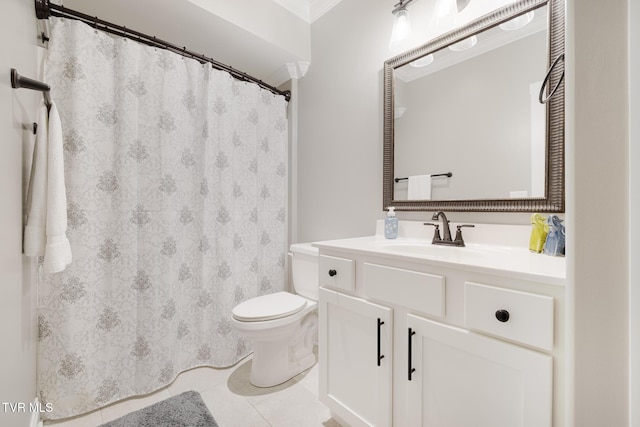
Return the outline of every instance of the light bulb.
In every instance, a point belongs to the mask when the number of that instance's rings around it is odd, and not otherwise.
[[[430,54],[413,61],[409,64],[409,65],[413,67],[418,68],[424,67],[430,65],[434,60],[434,58],[432,54]]]
[[[535,14],[534,10],[519,16],[499,25],[502,30],[509,31],[516,30],[525,26],[533,20]]]
[[[405,8],[401,8],[394,13],[394,21],[391,39],[389,45],[389,50],[394,53],[399,53],[406,50],[408,39],[411,31],[411,27],[408,12]]]
[[[477,37],[475,36],[471,36],[471,37],[464,39],[461,41],[451,45],[449,47],[450,50],[457,52],[463,51],[471,48],[476,45],[477,41]]]
[[[446,17],[455,16],[457,13],[457,0],[437,0],[435,7],[435,13],[437,18],[441,19]]]
[[[450,30],[455,27],[458,13],[457,4],[457,0],[436,0],[434,11],[431,21],[430,26],[434,32],[439,33]]]

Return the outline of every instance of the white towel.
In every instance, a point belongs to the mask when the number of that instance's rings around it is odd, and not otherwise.
[[[67,207],[64,168],[63,138],[60,120],[56,105],[52,103],[49,114],[48,142],[49,140],[48,155],[47,209],[46,233],[47,237],[47,244],[45,250],[44,268],[45,272],[50,273],[62,271],[71,263],[72,259],[70,244],[66,236],[67,222]]]
[[[431,200],[431,175],[416,175],[414,176],[409,176],[408,181],[408,189],[407,200]]]
[[[43,256],[45,252],[46,238],[47,192],[47,173],[48,155],[47,151],[48,135],[48,114],[46,105],[42,102],[39,109],[38,125],[34,149],[32,166],[28,197],[29,202],[27,210],[27,217],[24,238],[24,253],[28,256]]]
[[[41,105],[38,131],[41,135],[36,137],[34,168],[33,175],[31,191],[31,203],[25,231],[25,254],[30,256],[39,255],[44,255],[44,273],[53,273],[62,271],[71,263],[72,257],[70,245],[65,233],[67,228],[67,209],[64,173],[63,140],[60,120],[56,105],[52,104],[46,121],[46,107]]]

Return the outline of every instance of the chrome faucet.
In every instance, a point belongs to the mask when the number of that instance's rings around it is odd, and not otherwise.
[[[440,236],[440,225],[436,223],[424,223],[424,225],[430,225],[435,227],[434,234],[432,241],[432,244],[437,245],[443,245],[464,247],[465,245],[461,229],[463,227],[474,227],[474,225],[465,224],[459,225],[457,227],[456,235],[454,240],[452,240],[449,225],[449,221],[444,212],[440,211],[433,214],[432,219],[433,221],[442,220],[443,237]]]

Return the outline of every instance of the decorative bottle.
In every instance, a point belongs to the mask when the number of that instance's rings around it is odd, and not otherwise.
[[[398,237],[398,220],[395,215],[394,207],[389,207],[388,209],[387,218],[385,219],[384,230],[385,238],[390,239],[394,239]]]
[[[553,256],[565,256],[565,227],[562,220],[556,215],[550,215],[545,222],[545,230],[547,231],[547,235],[544,250],[545,254]]]
[[[547,233],[545,230],[545,222],[546,218],[538,213],[534,213],[531,217],[531,221],[532,227],[529,248],[530,251],[536,253],[542,253],[544,249]]]

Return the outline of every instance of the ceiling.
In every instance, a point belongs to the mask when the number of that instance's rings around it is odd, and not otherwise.
[[[342,0],[271,0],[310,23],[314,22],[315,20],[319,18]]]
[[[104,1],[64,0],[64,6],[113,23],[125,26],[202,54],[254,76],[273,85],[281,84],[290,78],[292,68],[306,70],[310,60],[310,24],[340,2],[340,0],[138,0],[114,0]]]

